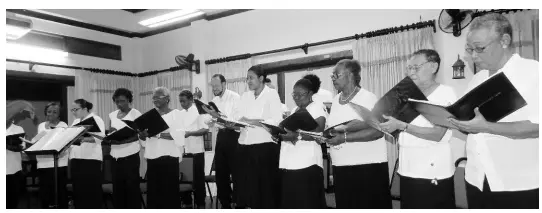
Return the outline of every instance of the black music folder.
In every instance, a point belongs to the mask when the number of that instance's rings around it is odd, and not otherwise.
[[[111,133],[104,137],[96,134],[90,133],[89,134],[102,140],[106,143],[114,145],[118,145],[130,143],[134,142],[135,141],[126,142],[125,140],[133,137],[137,135],[137,131],[128,126],[125,126],[119,130],[112,132]]]
[[[87,131],[90,132],[101,132],[100,128],[99,127],[94,118],[95,117],[91,117],[89,118],[84,120],[72,126],[87,126],[89,127]]]
[[[497,122],[508,115],[525,106],[527,103],[505,75],[502,72],[493,76],[467,93],[453,104],[447,107],[430,103],[426,101],[414,100],[409,100],[413,107],[432,123],[438,125],[456,129],[447,119],[452,118],[462,121],[467,121],[475,118],[474,109],[478,107],[481,114],[490,122]]]
[[[219,113],[220,111],[216,105],[215,103],[211,102],[208,103],[210,104],[206,104],[199,100],[195,99],[194,100],[194,104],[195,104],[199,114],[207,114],[207,113],[203,108],[203,106],[205,106],[210,109],[212,109],[217,112]]]
[[[140,116],[133,121],[125,120],[121,120],[124,122],[131,128],[137,132],[140,131],[144,131],[146,128],[148,135],[148,137],[152,137],[168,129],[169,129],[169,127],[167,123],[163,120],[162,115],[154,108],[153,108]]]
[[[305,109],[300,109],[286,118],[277,126],[272,125],[264,122],[259,122],[265,126],[270,134],[275,135],[284,134],[288,133],[283,129],[287,129],[295,132],[299,130],[307,131],[311,131],[317,128],[318,124],[309,112]]]
[[[6,149],[13,152],[19,152],[23,151],[23,145],[24,141],[20,138],[24,138],[25,134],[26,133],[18,133],[20,134],[15,134],[6,136]]]
[[[330,139],[334,137],[331,132],[334,130],[338,129],[342,129],[346,128],[346,125],[350,122],[354,120],[350,120],[348,121],[334,125],[334,126],[327,127],[324,131],[321,136],[326,137],[324,138]]]
[[[379,99],[371,111],[364,107],[356,103],[349,103],[360,116],[372,127],[386,134],[389,134],[386,132],[381,130],[379,124],[388,121],[381,115],[388,115],[407,123],[411,122],[420,114],[412,105],[408,100],[410,99],[427,100],[427,99],[423,93],[415,84],[410,77],[407,76],[386,93],[381,99]],[[400,131],[396,130],[389,135],[396,138]]]

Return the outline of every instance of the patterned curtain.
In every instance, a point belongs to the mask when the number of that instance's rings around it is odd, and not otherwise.
[[[240,60],[222,63],[207,65],[207,71],[209,79],[215,74],[222,74],[226,78],[227,84],[227,88],[241,95],[248,90],[248,88],[245,82],[246,77],[248,69],[253,65],[252,57],[248,59]],[[208,99],[211,100],[214,96],[212,89],[210,85],[208,85]]]
[[[358,40],[353,43],[353,58],[359,61],[361,65],[361,86],[369,91],[373,92],[379,99],[382,96],[401,80],[405,77],[406,63],[410,55],[417,50],[422,49],[434,49],[433,36],[433,30],[431,26],[426,28],[410,30],[382,36]],[[388,149],[388,157],[390,176],[390,181],[394,169],[395,163],[398,157],[398,145],[389,138],[385,138],[391,143],[387,143]]]

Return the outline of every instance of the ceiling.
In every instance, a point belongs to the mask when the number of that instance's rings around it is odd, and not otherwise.
[[[249,10],[221,9],[200,9],[206,14],[203,16],[168,24],[153,28],[150,28],[139,24],[140,21],[175,11],[180,9],[25,9],[21,10],[13,9],[8,9],[7,12],[11,12],[20,15],[43,19],[61,23],[100,31],[130,37],[144,37],[157,34],[184,27],[189,26],[191,22],[201,19],[212,20],[239,13],[244,12]]]

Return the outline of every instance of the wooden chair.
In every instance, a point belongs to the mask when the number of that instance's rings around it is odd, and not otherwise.
[[[211,208],[214,202],[210,187],[209,183],[215,183],[216,185],[216,175],[214,174],[215,170],[215,161],[213,157],[213,159],[211,167],[211,169],[208,176],[207,174],[205,177],[205,181],[210,198],[211,202]],[[218,196],[217,194],[215,208],[218,209],[218,205],[219,199],[218,201]]]
[[[454,175],[454,187],[455,195],[456,207],[462,209],[468,209],[467,195],[466,191],[465,174],[465,165],[466,164],[462,163],[467,161],[467,157],[463,157],[456,160],[455,165],[456,169]]]

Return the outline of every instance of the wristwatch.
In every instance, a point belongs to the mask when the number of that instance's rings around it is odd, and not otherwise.
[[[302,137],[300,133],[298,133],[298,135],[297,139],[300,140],[302,139]]]

